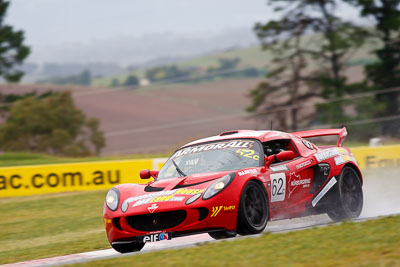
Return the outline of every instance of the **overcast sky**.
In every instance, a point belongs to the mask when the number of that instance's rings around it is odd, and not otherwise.
[[[273,11],[267,4],[267,0],[12,0],[5,22],[13,26],[18,30],[24,30],[26,39],[25,44],[31,47],[32,51],[27,61],[38,62],[74,62],[113,61],[125,64],[122,59],[126,57],[127,51],[136,52],[129,58],[129,65],[134,57],[137,62],[147,61],[154,58],[167,57],[187,57],[195,52],[199,54],[257,42],[252,29],[256,22],[265,22],[276,17]],[[338,13],[342,16],[348,18],[357,17],[357,12],[348,7],[342,7]],[[209,44],[198,47],[203,39],[209,39]],[[176,44],[167,40],[174,39]],[[184,40],[190,40],[185,45]],[[236,36],[235,32],[242,32]]]
[[[65,42],[77,42],[106,39],[121,36],[138,36],[148,33],[162,33],[166,32],[177,33],[218,32],[228,28],[248,27],[250,30],[256,21],[266,20],[272,15],[266,4],[266,0],[145,0],[17,0],[12,0],[6,21],[17,28],[25,31],[27,42],[32,45],[43,44],[53,44]]]
[[[121,36],[138,36],[148,33],[162,33],[166,32],[177,33],[219,32],[229,28],[247,28],[251,29],[256,21],[266,21],[273,17],[273,11],[266,4],[267,0],[12,0],[6,21],[17,28],[25,31],[28,43],[32,45],[43,44],[57,44],[65,42],[80,42],[106,39]],[[351,10],[345,9],[340,13],[351,17]]]

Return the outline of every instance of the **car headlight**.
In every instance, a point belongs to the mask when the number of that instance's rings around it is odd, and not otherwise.
[[[105,202],[107,207],[111,210],[113,211],[117,210],[119,203],[120,194],[118,190],[115,188],[111,188],[107,194]]]
[[[216,195],[222,191],[232,182],[235,177],[235,172],[229,174],[224,176],[213,183],[207,188],[203,195],[203,200],[209,199],[210,198]]]

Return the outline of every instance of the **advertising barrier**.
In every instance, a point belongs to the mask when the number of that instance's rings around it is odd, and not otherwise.
[[[142,160],[130,160],[97,162],[76,163],[60,164],[37,165],[0,168],[0,197],[22,196],[40,194],[73,191],[83,191],[103,189],[108,189],[117,184],[124,183],[147,183],[139,178],[139,171],[142,169],[159,169],[166,159],[144,159]]]
[[[357,147],[351,149],[356,159],[358,164],[361,169],[384,168],[395,168],[400,167],[400,145],[394,145],[392,146],[368,147]]]
[[[167,158],[156,158],[154,159],[130,160],[95,162],[40,165],[10,167],[0,168],[0,197],[26,196],[30,195],[74,191],[83,191],[103,189],[108,189],[117,184],[124,183],[147,183],[147,180],[141,180],[139,176],[139,170],[146,169],[159,170]],[[351,149],[361,169],[382,168],[391,168],[400,167],[400,145],[393,146],[371,147],[360,147]]]

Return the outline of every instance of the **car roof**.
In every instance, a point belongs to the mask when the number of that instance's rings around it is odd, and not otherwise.
[[[181,148],[202,143],[226,140],[231,139],[257,139],[262,142],[265,142],[280,139],[290,139],[294,137],[294,136],[288,133],[283,132],[279,131],[271,131],[241,130],[235,130],[231,131],[224,132],[216,136],[209,137],[197,140],[184,145]]]

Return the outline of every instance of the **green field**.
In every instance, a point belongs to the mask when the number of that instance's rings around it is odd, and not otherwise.
[[[359,223],[346,223],[301,231],[276,234],[264,234],[260,237],[205,244],[190,248],[141,254],[128,257],[116,258],[73,265],[74,266],[133,266],[152,266],[156,265],[161,266],[400,266],[400,216],[396,216]]]
[[[0,213],[3,217],[0,221],[0,264],[75,253],[100,249],[109,248],[103,224],[102,211],[106,191],[98,191],[94,192],[66,193],[41,196],[36,196],[13,198],[0,198]]]

